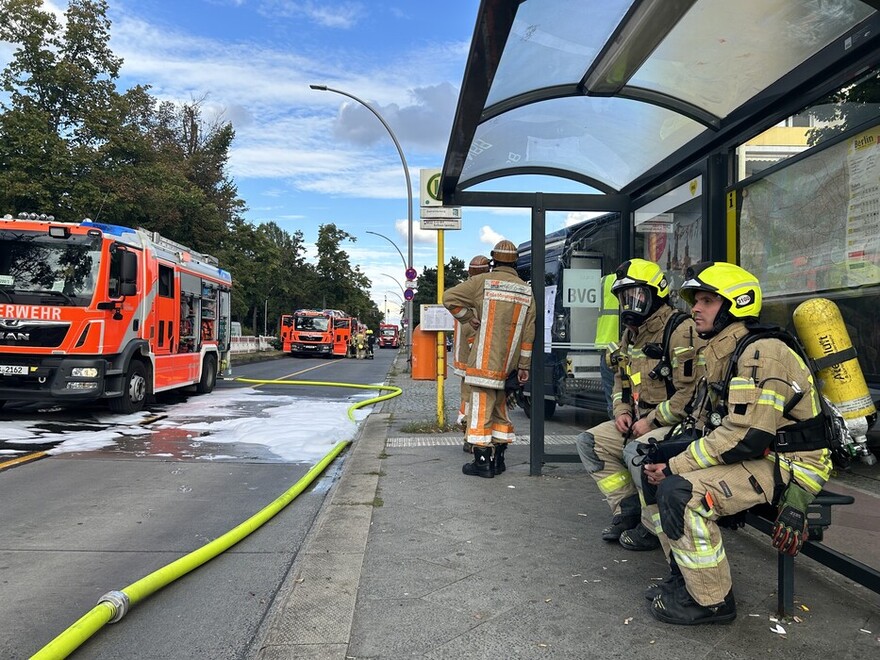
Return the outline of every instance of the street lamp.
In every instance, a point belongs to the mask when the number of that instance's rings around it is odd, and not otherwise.
[[[365,233],[372,234],[380,237],[388,241],[397,251],[401,257],[405,270],[407,267],[407,263],[404,258],[402,253],[394,241],[386,236],[377,232],[366,230],[365,229]]]
[[[408,270],[413,266],[412,188],[409,170],[403,151],[393,131],[383,117],[367,102],[347,92],[322,85],[310,84],[311,89],[319,91],[327,91],[339,94],[351,99],[368,109],[382,124],[389,134],[397,150],[401,160],[406,180],[407,192],[407,259],[405,264]],[[412,300],[407,300],[405,306],[406,310],[405,315],[407,320],[406,331],[407,361],[411,362],[412,338]]]
[[[380,274],[393,280],[396,282],[401,290],[401,293],[405,295],[404,291],[405,291],[404,287],[403,286],[398,279],[386,273],[380,273]]]
[[[263,336],[267,336],[268,307],[268,301],[270,296],[272,292],[275,288],[274,284],[269,290],[266,296],[264,304],[264,331]]]
[[[403,298],[398,294],[392,290],[387,290],[383,293],[387,294],[390,293],[395,296],[400,300],[401,304],[405,304],[405,302]]]

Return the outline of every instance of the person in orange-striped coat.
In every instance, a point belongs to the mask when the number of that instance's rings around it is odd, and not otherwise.
[[[443,297],[443,304],[461,325],[470,324],[475,330],[476,338],[469,355],[465,372],[465,381],[469,388],[467,441],[473,445],[474,461],[463,466],[463,474],[491,478],[505,470],[504,455],[507,445],[515,440],[514,429],[507,412],[505,382],[509,374],[516,368],[518,382],[523,383],[528,380],[535,329],[535,306],[531,287],[518,276],[515,269],[517,254],[516,246],[508,239],[497,242],[491,253],[493,263],[491,272],[475,276],[447,290]]]
[[[453,370],[455,374],[461,377],[460,400],[460,407],[458,413],[457,423],[463,424],[467,417],[468,386],[465,380],[465,375],[469,354],[475,339],[475,329],[468,323],[463,324],[455,320],[454,325],[453,362]],[[472,258],[468,267],[468,276],[470,277],[489,272],[490,266],[490,259],[483,255],[477,255]],[[472,445],[465,439],[463,447],[465,452],[472,452]]]

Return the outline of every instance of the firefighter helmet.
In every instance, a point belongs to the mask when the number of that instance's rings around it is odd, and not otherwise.
[[[713,323],[713,335],[734,321],[758,317],[762,306],[762,292],[758,280],[754,275],[737,265],[729,263],[708,261],[695,264],[687,269],[684,282],[680,289],[680,296],[693,306],[696,291],[704,291],[716,294],[724,301]]]
[[[504,239],[495,244],[491,252],[492,259],[496,262],[511,264],[516,262],[517,256],[518,255],[516,246],[511,240]]]
[[[472,258],[468,267],[468,271],[469,275],[473,275],[488,272],[490,267],[490,262],[489,258],[483,255],[477,255]]]
[[[626,325],[639,326],[663,304],[668,302],[670,289],[668,277],[655,262],[636,258],[622,263],[615,272],[616,279],[612,285],[611,290],[619,300],[621,321]]]

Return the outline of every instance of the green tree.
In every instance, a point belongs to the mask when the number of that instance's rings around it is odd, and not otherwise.
[[[820,120],[820,124],[808,130],[807,141],[809,146],[814,146],[859,124],[875,118],[877,105],[880,104],[880,72],[873,70],[859,80],[838,90],[810,106],[809,113]]]
[[[434,305],[439,304],[438,297],[438,269],[426,267],[417,279],[417,291],[413,300],[413,326],[420,324],[420,313],[421,305]],[[444,266],[444,290],[452,287],[465,280],[468,276],[464,261],[458,257],[452,256]]]

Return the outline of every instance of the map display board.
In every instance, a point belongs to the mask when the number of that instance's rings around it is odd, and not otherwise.
[[[773,173],[743,189],[739,227],[740,263],[761,281],[765,298],[794,295],[875,284],[880,283],[880,137],[879,127],[865,132]]]

